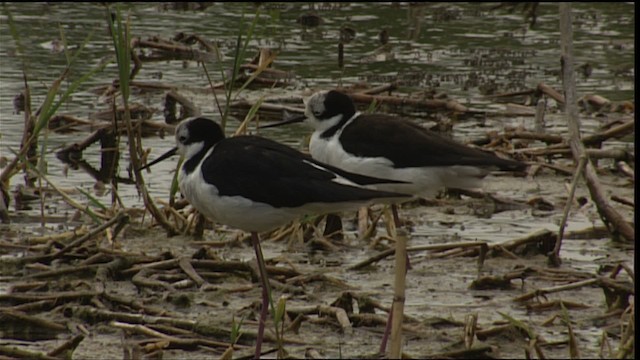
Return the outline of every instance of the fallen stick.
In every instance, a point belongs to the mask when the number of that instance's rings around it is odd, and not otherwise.
[[[95,291],[68,291],[66,292],[49,292],[45,293],[39,292],[19,293],[5,294],[0,294],[0,302],[7,301],[12,301],[24,303],[25,302],[31,302],[47,300],[54,300],[60,302],[71,301],[81,299],[88,299],[95,296],[100,295],[100,293]]]
[[[478,340],[483,341],[487,338],[491,336],[495,336],[513,328],[513,324],[505,324],[503,325],[499,325],[489,328],[476,330],[475,334],[478,339]]]
[[[132,275],[144,269],[168,269],[176,267],[181,259],[174,258],[176,259],[162,260],[143,264],[135,265],[128,269],[121,272],[121,275],[127,276]]]
[[[287,80],[292,79],[296,76],[291,72],[289,72],[266,67],[248,63],[239,66],[241,70],[251,70],[255,71],[260,70],[260,74],[274,79],[278,79]]]
[[[618,138],[633,133],[635,128],[635,124],[633,119],[630,119],[622,124],[599,133],[586,136],[582,139],[582,143],[586,146],[596,146],[611,138]],[[513,150],[514,153],[523,152],[530,152],[541,151],[541,149],[565,149],[569,147],[563,138],[561,142],[556,142],[558,135],[553,135],[541,136],[543,135],[522,131],[516,131],[510,136],[514,136],[511,138],[517,138],[518,134],[521,134],[525,139],[529,137],[535,140],[545,141],[545,139],[551,142],[555,142],[557,143],[544,148],[528,148]],[[476,140],[477,143],[487,142],[487,139]],[[505,137],[508,135],[505,132]]]
[[[80,246],[86,242],[111,226],[123,222],[129,222],[129,217],[124,211],[120,211],[113,217],[107,221],[93,229],[85,235],[75,240],[66,246],[55,253],[39,256],[25,258],[25,260],[41,262],[42,261],[50,261],[58,258],[67,253],[73,249]]]
[[[210,61],[217,59],[217,55],[211,52],[204,52],[183,44],[182,43],[172,42],[157,38],[153,38],[146,40],[136,38],[131,41],[131,48],[149,48],[153,50],[150,55],[142,54],[138,56],[140,61],[155,61],[178,60]]]
[[[468,108],[454,100],[419,99],[417,99],[406,97],[390,96],[378,95],[370,95],[362,93],[352,93],[348,95],[357,103],[370,103],[374,101],[379,104],[381,103],[399,106],[407,106],[430,111],[442,111],[469,112]]]
[[[64,342],[64,343],[48,353],[46,354],[49,356],[56,356],[60,357],[61,356],[66,359],[71,359],[73,351],[75,350],[80,343],[84,340],[85,336],[81,334],[78,334],[70,339]]]
[[[584,304],[565,300],[556,300],[539,303],[532,304],[528,304],[526,307],[528,311],[537,311],[560,310],[563,306],[567,309],[587,309],[591,306]]]
[[[524,302],[536,297],[545,296],[548,294],[571,290],[587,286],[597,285],[603,288],[613,289],[619,292],[631,295],[635,295],[635,290],[632,286],[628,286],[624,283],[622,283],[608,277],[599,276],[589,279],[578,281],[563,285],[553,287],[537,289],[512,299],[514,302]]]
[[[182,257],[179,261],[179,265],[180,267],[185,273],[190,278],[196,283],[198,287],[202,286],[206,281],[199,275],[193,267],[190,261],[190,257]]]
[[[96,271],[103,265],[101,264],[94,264],[90,265],[85,265],[77,266],[77,265],[58,268],[52,270],[35,273],[23,276],[24,279],[38,279],[45,278],[56,277],[69,274],[77,273],[81,273],[90,274]]]
[[[548,254],[548,261],[555,266],[560,266],[560,251],[563,238],[564,232],[568,218],[569,212],[572,206],[576,188],[577,188],[577,184],[584,167],[587,161],[588,161],[586,156],[580,158],[577,168],[572,181],[571,186],[564,210],[563,209],[563,214],[559,229],[557,239],[553,251]]]
[[[635,182],[635,171],[629,166],[627,162],[623,161],[617,161],[616,166],[620,172],[621,172],[627,176],[633,181]]]
[[[7,307],[6,309],[25,312],[34,312],[41,311],[39,312],[51,310],[53,308],[58,304],[56,299],[51,299],[49,300],[42,300],[29,302],[18,305]]]
[[[545,229],[540,229],[529,234],[523,237],[505,241],[497,244],[488,244],[483,242],[481,243],[475,242],[475,244],[483,245],[487,246],[487,255],[496,256],[505,249],[512,253],[519,247],[534,244],[541,245],[537,243],[543,244],[547,241],[555,240],[555,234],[549,230]],[[431,255],[434,258],[438,258],[454,256],[475,256],[479,255],[480,249],[455,249],[455,252],[438,254]]]
[[[597,145],[609,139],[622,137],[634,132],[635,130],[635,119],[631,119],[619,125],[611,128],[605,131],[584,137],[582,140],[585,145]]]
[[[80,236],[86,235],[89,230],[83,224],[81,226],[72,230],[61,233],[41,236],[30,237],[26,239],[26,243],[33,244],[45,244],[51,242],[64,242],[72,238],[76,238]]]
[[[390,84],[385,84],[371,88],[363,90],[358,92],[359,93],[367,95],[374,95],[379,94],[385,92],[390,92],[396,89],[398,84],[394,83],[388,83]]]
[[[537,95],[538,98],[541,94],[545,94],[555,100],[561,104],[564,104],[565,100],[563,95],[559,92],[550,86],[543,82],[540,82],[535,88],[519,91],[507,93],[492,95],[486,97],[493,99],[508,98],[513,98],[513,97],[526,95],[528,96]]]
[[[564,140],[563,136],[544,133],[539,133],[527,131],[519,130],[510,130],[505,132],[503,137],[509,140],[514,139],[537,140],[549,144],[553,144],[562,143]]]
[[[477,247],[480,246],[480,247],[487,246],[487,242],[459,242],[461,243],[440,244],[424,245],[422,246],[410,247],[405,250],[408,252],[413,252],[435,250],[443,250],[459,248]],[[348,268],[348,270],[358,270],[378,261],[395,254],[396,250],[397,249],[393,248],[384,251],[358,263]]]
[[[201,111],[200,108],[187,98],[178,93],[174,88],[166,93],[164,103],[164,111],[165,122],[168,124],[174,124],[178,122],[178,120],[175,113],[176,109],[176,104],[180,104],[182,107],[180,114],[180,118],[185,118],[197,116],[201,115]]]
[[[80,142],[74,143],[56,152],[56,156],[64,156],[68,158],[70,153],[80,153],[90,146],[92,144],[98,141],[102,141],[103,137],[104,137],[108,130],[106,127],[102,127],[92,133]]]
[[[340,325],[344,334],[351,334],[353,331],[352,327],[351,322],[348,315],[344,309],[337,307],[332,306],[318,305],[317,308],[317,312],[319,316],[321,316],[326,314],[330,315],[336,319]]]
[[[589,158],[598,159],[613,159],[617,161],[626,161],[635,157],[633,153],[623,149],[585,149],[585,153]],[[573,155],[572,151],[569,147],[561,148],[554,148],[548,147],[544,148],[525,149],[517,152],[532,156],[540,156],[561,155],[565,157],[572,157]]]
[[[163,289],[170,292],[176,292],[175,287],[171,284],[167,282],[150,278],[149,276],[151,273],[149,269],[145,269],[140,271],[135,275],[131,279],[132,284],[139,288],[145,287],[153,289]]]
[[[156,306],[150,305],[145,305],[143,300],[136,298],[130,298],[123,296],[117,295],[111,292],[106,292],[102,293],[102,297],[110,302],[119,304],[131,308],[137,312],[151,315],[164,316],[179,316],[178,313],[174,313],[164,308]]]
[[[43,318],[30,315],[20,311],[16,311],[7,309],[0,309],[0,318],[2,318],[4,323],[16,321],[20,323],[24,326],[27,326],[28,323],[30,327],[38,328],[39,331],[47,331],[59,333],[67,330],[67,326],[65,325],[50,321]]]
[[[547,95],[557,101],[558,103],[563,104],[565,103],[565,97],[560,93],[556,90],[549,86],[543,82],[542,82],[537,85],[536,91],[537,90]]]
[[[282,112],[286,111],[292,113],[296,113],[300,114],[304,113],[304,108],[300,107],[295,107],[286,105],[263,102],[259,105],[259,110],[268,111],[273,111]],[[239,100],[230,104],[230,108],[240,108],[249,109],[256,105],[255,104],[246,100]]]
[[[556,165],[542,162],[539,162],[535,164],[541,167],[545,167],[548,168],[565,175],[569,175],[570,176],[574,174],[574,170],[573,168]]]
[[[537,289],[529,292],[520,296],[511,299],[516,302],[524,302],[539,296],[544,296],[548,294],[564,291],[576,289],[583,287],[592,285],[596,285],[599,281],[596,277],[591,279],[589,279],[568,284],[559,286]]]
[[[172,346],[186,348],[184,347],[191,348],[195,346],[199,346],[220,347],[227,348],[234,345],[229,343],[204,339],[198,338],[182,338],[169,335],[140,324],[133,324],[117,321],[111,321],[108,325],[118,328],[128,330],[132,332],[155,338],[169,341]],[[236,345],[237,349],[241,347]]]
[[[23,358],[28,359],[56,360],[60,359],[59,357],[53,356],[39,352],[30,351],[19,348],[16,346],[0,345],[0,355],[7,356],[10,358],[17,359]]]
[[[611,198],[611,200],[615,201],[622,204],[629,206],[635,209],[635,204],[633,200],[627,199],[621,197],[616,195],[612,195]]]
[[[189,330],[197,334],[209,337],[222,338],[228,339],[231,331],[214,326],[208,321],[199,321],[161,316],[156,316],[119,312],[96,308],[92,306],[80,305],[72,308],[73,316],[87,320],[91,323],[106,321],[117,321],[134,324],[141,324],[145,325],[152,324],[167,324],[182,329]],[[251,341],[255,340],[255,334],[245,329],[241,340]],[[275,340],[272,337],[271,341]]]

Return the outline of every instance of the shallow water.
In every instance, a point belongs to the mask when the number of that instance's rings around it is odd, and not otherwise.
[[[481,89],[493,88],[495,93],[523,90],[544,82],[557,89],[562,88],[558,78],[559,58],[557,4],[540,4],[536,25],[532,30],[519,11],[511,14],[504,10],[491,11],[491,4],[448,4],[438,3],[409,6],[405,4],[320,4],[311,9],[305,4],[286,3],[263,5],[248,52],[251,57],[258,47],[271,47],[279,50],[275,66],[296,76],[292,87],[274,92],[244,92],[249,100],[265,93],[269,98],[298,93],[302,90],[324,88],[364,81],[377,84],[400,79],[402,91],[413,92],[434,89],[474,109],[503,110],[502,106],[483,96]],[[0,105],[2,153],[8,157],[7,147],[17,149],[22,133],[23,116],[13,111],[12,99],[23,89],[22,70],[26,68],[35,107],[43,100],[45,88],[61,73],[66,64],[65,52],[52,49],[62,32],[69,47],[77,48],[90,33],[91,38],[81,56],[73,64],[70,79],[74,80],[113,55],[112,43],[107,36],[104,7],[98,4],[32,3],[7,3],[3,6],[0,49]],[[577,76],[578,96],[594,93],[616,101],[631,100],[634,96],[634,9],[631,3],[574,4],[574,48],[577,67],[589,63],[593,70],[589,77]],[[167,9],[170,4],[138,3],[129,5],[125,12],[130,16],[133,35],[143,38],[154,36],[172,38],[177,32],[194,33],[218,44],[225,57],[222,66],[229,69],[241,23],[247,29],[257,9],[251,4],[217,3],[201,11]],[[202,67],[192,62],[170,61],[145,64],[136,81],[158,81],[184,87],[185,95],[193,99],[206,115],[218,117],[212,96],[190,91],[207,88],[208,83]],[[86,119],[96,112],[109,109],[109,105],[88,90],[116,79],[115,66],[112,62],[104,72],[91,79],[59,111]],[[474,122],[456,124],[455,137],[462,140],[473,139],[494,128],[500,129],[506,126],[532,126],[530,117],[490,117],[480,129]],[[90,191],[94,180],[80,172],[72,172],[72,176],[63,176],[63,165],[49,153],[49,175],[53,181]],[[355,29],[356,37],[345,45],[345,65],[343,71],[337,67],[337,47],[341,26]],[[392,57],[380,62],[369,55],[379,47],[378,34],[383,28],[388,31]],[[85,134],[52,134],[47,141],[51,151],[82,138]],[[162,120],[161,96],[146,95],[132,99],[157,109],[153,119]],[[318,28],[304,28],[295,20],[303,14],[317,14],[325,21]],[[144,147],[154,147],[154,155],[171,146],[170,137],[165,140],[145,139]],[[299,143],[299,129],[291,139],[287,132],[274,130],[264,134],[289,143]],[[161,188],[168,178],[155,173],[150,189],[157,196],[163,195]],[[19,32],[19,47],[11,37],[7,24],[9,11]],[[137,202],[137,196],[124,186],[119,193],[127,203]],[[220,79],[220,64],[213,62],[206,64],[215,82]],[[92,164],[99,150],[94,146],[85,151],[84,157]],[[587,117],[583,125],[585,131],[597,128],[599,121]],[[548,124],[550,131],[563,132],[563,125],[552,121]]]
[[[558,4],[540,3],[536,26],[531,29],[519,11],[491,10],[493,4],[432,3],[415,5],[379,3],[321,3],[310,9],[306,3],[263,4],[247,56],[253,56],[260,46],[280,49],[274,67],[295,74],[292,85],[284,89],[246,91],[241,95],[247,99],[297,97],[315,90],[366,82],[376,85],[400,80],[400,92],[415,93],[432,89],[471,108],[491,112],[487,118],[454,121],[453,137],[463,142],[479,138],[488,131],[520,126],[533,130],[532,116],[500,116],[505,106],[484,96],[490,88],[496,94],[533,88],[541,81],[561,90],[559,77]],[[0,156],[11,159],[21,140],[24,118],[13,110],[13,97],[23,89],[22,70],[26,70],[35,108],[43,101],[46,88],[66,67],[66,55],[53,49],[62,31],[69,46],[78,47],[91,32],[91,40],[71,68],[71,81],[113,56],[112,43],[107,33],[104,7],[95,3],[6,3],[2,5],[0,37]],[[476,216],[470,206],[455,202],[449,205],[453,212],[434,206],[404,209],[402,215],[412,221],[410,246],[447,242],[476,240],[494,243],[521,237],[539,229],[557,230],[567,193],[564,187],[571,177],[545,173],[532,179],[488,177],[484,190],[501,197],[524,201],[539,196],[555,204],[555,210],[543,215],[529,209],[500,212],[488,219]],[[590,63],[592,74],[576,76],[578,96],[593,93],[617,102],[635,99],[635,11],[633,3],[573,3],[575,67]],[[433,316],[449,316],[461,321],[471,312],[479,313],[479,323],[488,328],[503,319],[495,312],[500,310],[539,325],[549,314],[533,314],[510,301],[525,289],[497,292],[469,291],[466,286],[478,276],[475,258],[431,260],[426,253],[411,254],[413,266],[407,295],[406,314],[422,321]],[[225,57],[221,64],[211,60],[206,65],[215,82],[221,81],[220,69],[229,70],[241,23],[246,30],[257,10],[253,4],[215,3],[203,10],[178,10],[154,3],[126,4],[134,36],[171,38],[178,32],[195,33],[217,43]],[[389,258],[366,271],[351,272],[343,269],[377,253],[348,233],[348,247],[337,254],[313,254],[302,245],[290,249],[282,243],[265,242],[265,256],[272,259],[284,254],[309,273],[321,269],[385,303],[391,302],[393,262]],[[170,61],[145,64],[135,80],[174,84],[210,117],[219,118],[212,96],[203,91],[209,85],[202,67],[192,62]],[[70,192],[79,202],[88,203],[77,187],[91,193],[108,205],[112,196],[94,191],[95,180],[84,171],[69,169],[54,156],[57,149],[85,138],[87,133],[49,133],[47,143],[48,176],[54,184]],[[325,352],[325,356],[352,356],[375,352],[379,339],[378,329],[358,328],[350,337],[324,327],[312,325],[299,337]],[[565,266],[592,274],[602,265],[625,260],[633,265],[633,249],[618,248],[605,239],[566,240],[562,254]],[[602,331],[589,320],[602,313],[602,291],[596,288],[575,290],[568,298],[590,304],[590,310],[573,312],[583,357],[596,358]],[[117,76],[114,63],[84,85],[59,112],[85,118],[110,107],[90,89],[111,83]],[[128,251],[192,253],[197,248],[181,237],[158,241],[165,236],[129,237],[124,246]],[[2,235],[15,240],[40,230],[39,202],[26,204],[32,209],[17,210],[11,205],[12,225],[3,225]],[[45,211],[49,218],[43,232],[53,233],[73,228],[81,222],[69,220],[75,212],[56,195],[47,199]],[[412,354],[430,354],[459,341],[460,328],[448,332],[432,330],[432,337],[407,340],[406,351]],[[223,323],[258,297],[258,290],[239,296],[224,295],[233,311],[198,306],[184,315],[195,318],[208,313],[219,314]],[[175,160],[159,164],[145,177],[152,196],[167,200]],[[288,129],[269,129],[261,134],[304,150],[308,128],[294,126]],[[573,208],[567,226],[567,232],[603,225],[593,207]],[[109,345],[121,354],[119,339],[104,334],[84,341],[76,354],[80,357],[91,356],[97,347]],[[311,299],[292,297],[290,306],[333,302],[342,289],[318,287]],[[548,100],[547,132],[566,135],[566,125],[553,100]],[[634,198],[633,185],[617,177],[603,176],[607,193]],[[338,68],[337,51],[341,28],[345,26],[355,29],[356,37],[345,45],[345,69]],[[145,137],[144,144],[153,158],[173,146],[173,138]],[[157,109],[152,120],[163,121],[161,93],[134,96],[132,100]],[[507,258],[488,259],[484,272],[500,274],[521,264]],[[621,115],[602,116],[583,114],[582,131],[593,134],[606,121]],[[118,192],[127,207],[144,208],[133,186],[121,185]],[[324,21],[319,27],[305,28],[295,21],[308,12],[319,15]],[[223,258],[251,260],[251,248],[221,250]],[[537,328],[548,340],[563,338],[563,327]],[[376,52],[380,30],[387,29],[391,51]],[[83,152],[83,158],[93,165],[99,164],[99,147],[94,145]],[[522,356],[521,345],[502,347],[502,357]],[[631,138],[606,142],[607,147],[634,148]],[[443,114],[422,114],[414,120],[427,123],[445,119]],[[19,33],[19,46],[11,36],[7,21],[9,12]],[[545,266],[544,257],[525,260],[527,266]],[[550,285],[535,279],[527,283],[527,290]],[[567,356],[567,349],[550,350],[552,357]],[[119,174],[125,177],[128,163],[125,153]],[[303,355],[304,346],[289,346],[290,352]],[[624,216],[633,220],[634,210],[620,207]],[[194,296],[221,301],[213,295],[196,292]],[[22,182],[21,175],[13,178],[11,189]],[[590,197],[583,185],[576,196]],[[234,132],[237,122],[231,121],[227,132]],[[209,231],[208,237],[223,236]],[[192,351],[190,357],[203,355]],[[599,166],[610,167],[605,160]]]

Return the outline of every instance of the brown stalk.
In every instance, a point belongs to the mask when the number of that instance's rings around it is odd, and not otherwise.
[[[404,314],[405,293],[406,287],[407,261],[407,249],[406,247],[408,235],[404,229],[397,229],[396,244],[395,262],[394,299],[392,309],[392,319],[390,345],[390,349],[389,354],[391,358],[401,358],[402,354],[402,326]]]
[[[566,103],[566,109],[570,139],[569,144],[576,162],[583,157],[588,157],[580,137],[580,129],[574,73],[573,45],[572,41],[573,35],[571,11],[571,6],[568,2],[559,4],[560,11],[561,61]],[[592,198],[596,204],[599,213],[604,223],[616,238],[618,234],[627,241],[635,241],[635,230],[608,202],[592,163],[587,160],[584,177]]]

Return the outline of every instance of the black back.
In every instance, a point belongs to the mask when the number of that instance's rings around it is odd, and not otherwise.
[[[216,186],[220,195],[245,197],[255,202],[267,203],[275,207],[297,207],[309,203],[322,203],[360,201],[378,198],[403,196],[393,193],[370,190],[341,184],[331,181],[337,175],[325,169],[327,167],[289,147],[267,139],[255,136],[237,136],[217,143],[211,155],[203,161],[201,170],[206,181]],[[361,181],[382,182],[382,180],[340,171]]]
[[[346,126],[341,133],[340,139],[344,150],[354,155],[364,157],[386,157],[392,161],[395,168],[445,166],[465,165],[483,167],[496,167],[502,170],[520,171],[525,168],[526,164],[511,160],[500,158],[490,153],[469,147],[447,138],[441,136],[423,127],[408,120],[381,114],[363,114]]]

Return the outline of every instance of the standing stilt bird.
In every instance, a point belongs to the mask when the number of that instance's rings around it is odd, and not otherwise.
[[[242,230],[250,232],[259,267],[262,285],[262,309],[260,317],[255,357],[259,359],[268,305],[269,284],[259,241],[258,233],[276,228],[306,214],[320,214],[354,209],[372,202],[392,202],[407,198],[407,195],[364,188],[360,186],[384,183],[398,183],[398,181],[380,179],[351,173],[322,163],[289,147],[268,139],[255,136],[241,136],[226,138],[220,126],[210,119],[200,117],[182,121],[176,128],[175,137],[177,146],[143,168],[148,167],[177,153],[185,157],[179,175],[180,191],[194,208],[211,220]]]
[[[465,189],[479,187],[482,179],[494,170],[513,171],[523,171],[527,165],[517,161],[501,158],[491,153],[469,147],[440,135],[408,120],[384,114],[363,114],[357,111],[355,105],[349,96],[335,90],[317,92],[305,101],[306,106],[304,115],[294,117],[283,122],[262,126],[260,128],[274,127],[291,123],[304,121],[314,129],[309,145],[309,152],[313,158],[324,163],[352,172],[369,176],[397,180],[401,182],[375,185],[377,189],[410,194],[421,197],[431,197],[444,188],[460,188]]]

